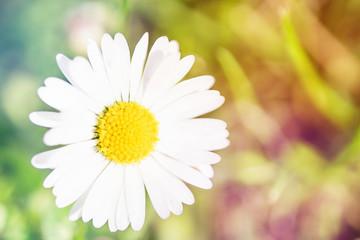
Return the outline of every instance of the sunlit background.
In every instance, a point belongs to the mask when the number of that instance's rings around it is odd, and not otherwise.
[[[110,0],[104,1],[56,0],[1,0],[0,5],[0,239],[18,240],[25,239],[94,239],[98,240],[125,239],[196,240],[200,239],[239,240],[348,240],[360,238],[360,0]],[[145,31],[150,32],[150,42],[163,35],[178,41],[183,55],[195,54],[196,62],[188,77],[209,74],[214,75],[217,81],[214,88],[220,90],[227,100],[221,109],[207,115],[225,120],[228,124],[231,146],[219,152],[223,160],[215,166],[214,186],[210,191],[193,188],[196,201],[194,205],[185,207],[182,215],[163,220],[157,216],[148,199],[145,226],[139,233],[130,228],[124,232],[110,233],[107,226],[95,230],[91,223],[68,221],[69,208],[56,209],[51,189],[41,187],[47,172],[34,169],[29,162],[33,154],[48,149],[41,141],[45,129],[32,125],[27,118],[30,111],[50,109],[36,96],[36,90],[47,76],[63,77],[55,62],[55,54],[63,53],[72,58],[77,55],[86,56],[86,44],[89,37],[99,42],[102,34],[121,32],[126,36],[132,49]]]

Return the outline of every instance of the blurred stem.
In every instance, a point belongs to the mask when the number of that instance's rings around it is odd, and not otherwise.
[[[224,48],[220,48],[217,53],[217,56],[228,81],[230,89],[233,95],[236,100],[246,100],[253,103],[258,103],[254,91],[250,82],[246,76],[242,68],[232,54],[228,50]]]
[[[273,204],[278,201],[278,200],[287,186],[290,184],[289,181],[289,174],[286,170],[285,168],[280,168],[277,177],[274,181],[268,193],[268,200],[269,200],[271,204]]]
[[[120,11],[121,17],[120,15],[121,21],[121,32],[125,33],[123,32],[129,33],[129,26],[130,10],[131,9],[130,2],[129,0],[121,0],[119,6],[120,4]]]
[[[320,111],[335,124],[343,129],[348,127],[354,121],[357,110],[352,104],[344,99],[333,89],[325,83],[323,81],[317,72],[303,48],[298,38],[289,14],[286,10],[282,14],[282,27],[285,39],[285,43],[288,54],[300,78],[300,82],[311,99],[319,111]]]
[[[86,238],[86,231],[87,233],[86,225],[82,223],[77,223],[76,227],[76,231],[73,237],[74,240],[85,240]]]
[[[256,137],[258,141],[264,145],[268,144],[272,141],[274,136],[281,136],[282,139],[286,140],[286,144],[291,147],[289,142],[283,133],[279,125],[260,105],[251,83],[240,65],[232,54],[224,48],[220,48],[217,52],[217,57],[229,84],[230,89],[235,101],[238,117],[243,125]]]
[[[359,126],[353,138],[349,144],[341,151],[335,159],[334,163],[337,164],[348,164],[348,163],[359,159],[360,153],[360,126]]]

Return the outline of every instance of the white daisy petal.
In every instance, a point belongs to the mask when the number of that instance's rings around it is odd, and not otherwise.
[[[142,37],[139,42],[136,46],[131,60],[130,71],[130,101],[134,101],[139,89],[140,81],[143,73],[144,65],[146,57],[148,46],[148,33],[145,33]]]
[[[172,40],[171,42],[170,40],[169,47],[169,53],[179,52],[179,44],[176,40]]]
[[[227,125],[226,122],[223,121],[218,119],[202,118],[195,118],[197,119],[192,119],[181,122],[181,126],[189,128],[191,128],[191,132],[193,130],[198,130],[204,132],[209,129],[221,130],[226,129]]]
[[[33,112],[28,116],[31,122],[39,126],[47,127],[51,128],[60,126],[69,125],[79,125],[92,126],[96,125],[96,115],[93,113],[84,109],[80,110],[80,109],[76,111],[68,110],[60,112],[53,112],[41,111]]]
[[[52,92],[56,92],[59,94],[66,94],[67,98],[71,101],[73,106],[81,106],[95,113],[97,113],[103,109],[103,106],[95,101],[90,97],[84,94],[71,85],[64,81],[60,79],[54,77],[50,77],[46,79],[45,79],[44,83],[47,89],[51,90]]]
[[[195,61],[195,57],[193,55],[189,55],[181,59],[178,65],[175,69],[173,82],[170,84],[169,82],[169,85],[171,85],[175,84],[185,77],[192,67]]]
[[[170,185],[172,185],[174,190],[175,189],[176,189],[176,193],[178,198],[185,204],[190,205],[194,204],[195,201],[193,193],[190,190],[183,181],[182,181],[177,177],[174,176],[176,175],[168,175],[167,179],[169,180]]]
[[[152,171],[150,172],[154,175],[157,175],[160,179],[164,179],[162,181],[162,188],[164,192],[164,194],[169,202],[169,207],[170,205],[175,203],[173,202],[176,201],[175,206],[177,205],[178,207],[174,209],[170,208],[174,210],[173,213],[177,213],[183,207],[179,207],[178,204],[182,202],[186,204],[190,205],[194,203],[194,197],[192,193],[189,189],[181,180],[170,173],[164,168],[155,161],[152,157],[151,161],[149,161],[152,166]],[[166,194],[169,193],[170,191],[170,194]]]
[[[161,62],[158,65],[152,74],[150,79],[146,81],[146,76],[144,73],[144,92],[142,97],[141,102],[145,107],[150,107],[162,91],[158,91],[163,88],[167,86],[162,86],[166,81],[174,72],[175,66],[178,62],[180,57],[180,53],[174,53],[168,55],[161,59]],[[162,53],[157,56],[160,58]],[[154,57],[155,55],[158,52],[154,52]]]
[[[206,134],[199,132],[192,132],[185,128],[177,127],[178,124],[170,124],[168,125],[163,125],[159,133],[159,138],[164,142],[169,142],[172,144],[176,145],[195,146],[199,149],[207,150],[210,151],[222,149],[229,145],[229,141],[227,138],[229,134],[227,130],[206,132]]]
[[[76,157],[81,155],[82,153],[87,151],[95,146],[96,142],[92,140],[86,141],[79,143],[69,145],[51,150],[39,153],[33,156],[31,160],[31,164],[36,168],[43,169],[50,168],[48,169],[53,169],[61,165],[71,161],[72,157]]]
[[[180,141],[173,140],[173,142],[165,141],[160,140],[156,146],[156,150],[171,157],[188,165],[192,166],[196,166],[200,164],[214,164],[220,161],[220,156],[212,152],[196,148],[193,146],[182,144],[182,142]]]
[[[207,75],[209,76],[202,76],[183,81],[169,89],[166,93],[159,98],[151,108],[152,112],[156,113],[164,107],[169,104],[180,98],[193,93],[207,90],[212,87],[215,81],[214,77]]]
[[[160,125],[160,131],[173,131],[174,129],[178,132],[184,132],[189,133],[198,134],[210,137],[215,133],[212,132],[218,132],[226,137],[228,137],[228,132],[226,129],[227,124],[223,121],[218,119],[204,118],[197,118],[195,119],[188,119],[180,121],[168,122],[161,122]],[[213,131],[209,131],[210,128]]]
[[[220,95],[218,91],[212,90],[207,91],[199,92],[184,97],[171,104],[170,104],[158,113],[156,115],[159,120],[179,120],[192,118],[197,117],[212,111],[220,107],[224,102],[224,97]]]
[[[156,81],[157,83],[157,88],[155,94],[152,95],[152,98],[148,99],[149,102],[152,103],[160,96],[162,95],[170,88],[180,81],[189,71],[194,63],[195,59],[193,55],[189,55],[180,60],[175,66],[167,77],[168,78],[160,78]],[[169,56],[173,55],[178,56],[176,55],[180,56],[178,52],[177,52],[169,55]]]
[[[206,176],[206,177],[211,178],[214,176],[214,171],[211,165],[208,165],[202,164],[200,165],[199,165],[196,167],[200,172]]]
[[[88,111],[84,109],[79,109],[76,111],[63,111],[59,113],[61,120],[61,124],[59,125],[74,125],[91,126],[95,126],[97,123],[97,116],[95,113]]]
[[[106,106],[110,101],[111,103],[111,98],[109,99],[106,92],[105,92],[104,88],[101,84],[97,83],[96,76],[91,65],[88,60],[83,57],[75,57],[71,63],[70,61],[69,70],[71,75],[74,82],[74,87],[75,87],[90,97],[96,100],[102,107]]]
[[[57,64],[64,76],[68,79],[70,83],[73,83],[72,78],[69,71],[69,65],[71,61],[69,58],[62,54],[57,54],[56,56],[56,60]]]
[[[100,209],[103,210],[104,206],[103,204],[106,200],[105,196],[107,192],[108,188],[107,184],[111,181],[112,173],[114,169],[114,163],[110,163],[98,177],[94,182],[89,190],[88,196],[84,203],[82,213],[82,221],[87,222],[94,218],[93,223],[94,227],[98,228],[102,226],[106,221],[106,217],[104,216],[104,212],[101,212]]]
[[[124,193],[125,189],[124,187],[125,185],[123,179],[124,181],[124,169],[123,166],[121,170],[118,169],[117,171],[121,171],[121,173],[119,173],[122,177],[122,183],[119,188],[118,190],[117,188],[118,195],[117,199],[115,203],[115,211],[114,211],[109,214],[108,223],[109,229],[112,233],[118,230],[123,230],[127,228],[129,224],[128,215],[126,207],[126,202]]]
[[[46,145],[50,146],[54,146],[64,144],[70,144],[88,140],[94,138],[94,128],[91,126],[73,125],[75,126],[61,126],[50,129],[44,134],[43,140]]]
[[[61,156],[62,151],[72,145],[68,145],[68,146],[63,147],[47,151],[39,153],[33,156],[31,160],[31,164],[36,168],[41,169],[45,169],[49,168],[50,169],[54,169],[58,164],[58,162],[60,158],[52,157],[60,153],[60,157]]]
[[[100,175],[91,188],[87,199],[84,204],[82,217],[85,223],[86,222],[93,218],[93,223],[94,227],[98,228],[104,225],[106,222],[116,211],[118,200],[119,202],[120,193],[119,189],[121,189],[123,180],[123,169],[122,165],[111,162]]]
[[[53,187],[56,183],[60,179],[73,167],[71,166],[78,164],[78,162],[79,158],[74,160],[78,160],[74,162],[67,162],[69,163],[65,165],[65,164],[60,167],[58,167],[51,172],[45,179],[43,183],[43,187],[45,188],[49,188]]]
[[[47,151],[39,154],[34,157],[38,156],[38,161],[45,157],[48,155],[50,159],[47,164],[51,164],[56,165],[53,170],[46,178],[43,183],[44,188],[48,188],[53,187],[57,182],[60,179],[71,169],[86,159],[82,157],[94,148],[94,141],[87,141],[85,142],[69,145],[65,147],[60,148],[54,152]],[[36,160],[34,158],[33,162]]]
[[[61,124],[61,118],[59,114],[60,113],[55,112],[41,111],[38,111],[30,113],[29,118],[31,122],[39,126],[48,127],[52,127],[57,126]]]
[[[169,41],[167,37],[165,36],[161,36],[163,37],[158,38],[154,43],[151,49],[149,54],[149,58],[147,62],[148,63],[150,59],[151,61],[152,54],[156,52],[157,51],[161,51],[164,55],[164,56],[168,54],[169,45]],[[160,63],[159,61],[158,63]]]
[[[142,79],[140,86],[139,92],[137,96],[136,101],[141,101],[151,79],[161,63],[162,63],[165,57],[167,56],[169,44],[169,41],[167,37],[164,36],[157,39],[154,44],[150,51],[149,56],[146,62]]]
[[[157,39],[151,48],[147,59],[149,35],[144,34],[136,46],[132,57],[125,37],[118,32],[113,39],[108,33],[103,35],[100,48],[94,40],[89,40],[87,46],[88,58],[76,57],[72,60],[61,54],[55,56],[58,66],[69,82],[56,78],[47,78],[44,82],[45,86],[38,89],[38,95],[44,102],[59,111],[36,111],[29,115],[30,121],[37,125],[49,128],[42,140],[48,146],[65,145],[65,146],[37,154],[31,159],[32,166],[42,169],[53,169],[43,182],[45,188],[53,187],[52,192],[56,199],[55,203],[59,207],[64,207],[74,203],[69,214],[69,220],[74,221],[80,218],[85,222],[92,220],[94,228],[99,228],[107,222],[110,232],[123,231],[131,225],[133,230],[138,231],[143,227],[145,219],[145,188],[157,214],[164,219],[169,217],[171,212],[179,216],[183,211],[183,203],[190,205],[194,203],[194,196],[185,182],[200,188],[207,189],[212,188],[213,169],[211,165],[220,161],[220,156],[210,151],[222,149],[229,145],[228,132],[224,121],[205,118],[195,118],[214,110],[223,104],[224,100],[218,91],[210,90],[216,80],[211,76],[201,76],[182,81],[193,65],[196,58],[191,55],[180,59],[179,44],[175,40],[170,41],[165,36]]]
[[[125,189],[124,190],[120,190],[121,192],[120,197],[117,208],[116,215],[116,225],[118,229],[122,231],[124,230],[128,227],[130,222],[129,217],[126,200]],[[125,185],[124,183],[122,189],[126,186]]]
[[[151,200],[155,209],[161,218],[165,219],[165,218],[169,217],[169,210],[177,215],[181,214],[183,209],[182,202],[189,204],[193,204],[194,198],[191,192],[183,182],[166,171],[151,158],[148,158],[142,162],[141,166],[142,173],[144,177],[144,181],[149,194]]]
[[[213,186],[212,185],[211,181],[204,175],[193,168],[180,163],[177,161],[167,156],[157,152],[152,154],[154,155],[155,160],[171,173],[188,183],[197,187],[205,189],[209,189]]]
[[[109,217],[108,222],[109,230],[112,232],[116,232],[118,230],[116,224],[116,214],[114,213]]]
[[[106,101],[107,105],[109,105],[113,104],[116,99],[114,95],[110,85],[110,81],[106,70],[103,58],[102,53],[96,42],[90,39],[88,41],[87,49],[88,57],[94,72],[95,76],[96,87],[101,88],[104,93],[103,97]]]
[[[121,64],[122,56],[121,57],[121,52],[116,46],[114,41],[109,34],[104,34],[101,41],[101,45],[103,56],[104,62],[109,79],[112,91],[117,101],[121,101],[122,99],[121,95],[120,80],[122,77],[122,72],[119,65]]]
[[[82,194],[78,200],[76,200],[76,201],[72,207],[69,213],[69,218],[71,221],[75,221],[81,218],[82,211],[84,203],[88,196],[89,191],[91,187],[86,191],[86,192]]]
[[[173,191],[168,191],[168,204],[171,211],[173,213],[176,215],[180,215],[182,213],[183,209],[182,203],[181,202],[174,193]]]
[[[93,152],[92,154],[88,154],[86,161],[81,161],[81,164],[79,164],[73,168],[64,176],[56,183],[53,189],[53,194],[57,197],[55,202],[58,207],[63,207],[67,206],[77,200],[90,186],[109,163],[109,161],[104,159],[100,154]]]
[[[145,185],[150,199],[153,205],[155,210],[162,219],[166,219],[170,216],[170,212],[164,195],[163,196],[162,179],[156,174],[152,173],[153,169],[153,166],[150,161],[152,159],[147,159],[143,160],[142,164],[139,166],[142,176]]]
[[[128,210],[129,218],[133,230],[138,231],[142,228],[145,218],[145,193],[144,186],[138,167],[131,165],[127,165],[125,168],[125,192],[126,202]]]
[[[136,96],[135,101],[140,102],[142,102],[142,100],[147,89],[151,78],[158,68],[159,67],[159,63],[162,62],[165,57],[164,53],[160,50],[157,50],[150,55],[146,64],[141,82],[140,83],[138,94]]]
[[[119,78],[120,83],[120,87],[122,96],[122,100],[126,102],[128,100],[130,88],[129,82],[130,68],[130,52],[126,40],[122,34],[118,33],[115,36],[114,40],[115,46],[115,51],[116,55],[119,59],[118,67],[121,75],[120,80]]]
[[[48,85],[45,87],[40,87],[38,90],[38,94],[41,99],[48,105],[56,109],[61,110],[87,109],[91,111],[96,112],[100,110],[99,106],[90,99],[83,95],[78,91],[70,85],[63,81],[59,79],[53,78],[49,78],[44,81]],[[62,96],[66,96],[66,98],[62,100]],[[56,84],[49,84],[51,83],[55,83],[56,80]]]
[[[191,55],[185,57],[179,61],[180,53],[172,53],[167,56],[159,66],[150,81],[145,91],[144,96],[142,102],[145,106],[149,107],[162,95],[170,88],[178,82],[185,76],[192,66],[194,62],[195,57]]]

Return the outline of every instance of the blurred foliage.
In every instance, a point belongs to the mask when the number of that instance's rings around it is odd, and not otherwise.
[[[125,0],[88,1],[78,0],[30,0],[1,0],[0,5],[0,100],[0,239],[169,239],[182,239],[327,240],[332,239],[343,240],[360,238],[360,128],[359,124],[360,88],[360,0]],[[208,115],[227,120],[231,143],[230,147],[220,152],[223,160],[215,166],[214,188],[209,191],[194,189],[196,203],[192,206],[185,206],[182,216],[172,216],[167,220],[162,220],[156,215],[147,198],[147,216],[143,231],[135,232],[130,229],[123,232],[110,233],[107,226],[97,229],[81,221],[71,222],[66,218],[70,208],[56,209],[51,190],[41,188],[46,172],[34,169],[30,164],[31,155],[46,149],[41,142],[44,129],[31,125],[26,116],[32,111],[47,108],[36,96],[36,90],[47,76],[63,77],[55,64],[55,55],[60,52],[72,57],[86,54],[86,42],[89,37],[99,41],[102,34],[121,32],[126,36],[132,49],[144,31],[149,31],[151,42],[163,35],[179,41],[183,56],[194,53],[197,60],[188,77],[212,73],[217,79],[216,86],[227,99],[222,109]]]

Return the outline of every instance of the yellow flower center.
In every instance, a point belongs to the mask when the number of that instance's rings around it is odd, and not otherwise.
[[[98,122],[95,128],[95,137],[98,141],[97,146],[98,151],[100,152],[108,159],[124,165],[129,164],[133,164],[141,161],[152,152],[154,151],[156,144],[158,140],[159,124],[154,115],[147,109],[135,102],[117,102],[113,105],[105,108],[105,110],[99,115],[97,120]]]

